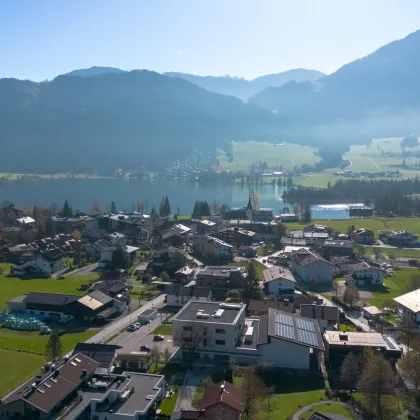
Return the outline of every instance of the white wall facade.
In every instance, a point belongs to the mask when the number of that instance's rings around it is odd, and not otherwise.
[[[292,270],[292,273],[298,276],[303,282],[308,283],[316,283],[325,284],[332,283],[333,279],[334,271],[334,266],[326,262],[319,260],[307,265],[303,266],[299,265],[293,257],[291,266]]]
[[[51,262],[46,259],[41,255],[37,255],[33,261],[32,263],[32,267],[36,270],[38,270],[44,273],[51,274],[63,268],[63,259],[61,258],[58,260]]]
[[[267,289],[268,293],[273,294],[276,296],[280,296],[282,291],[286,290],[295,289],[295,283],[286,279],[280,279],[278,280],[274,280],[267,282]]]

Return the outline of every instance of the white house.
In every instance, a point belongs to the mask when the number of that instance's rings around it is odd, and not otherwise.
[[[24,217],[17,219],[17,222],[21,223],[19,224],[24,224],[26,226],[35,226],[36,222],[33,218],[27,216],[25,217]]]
[[[208,236],[197,236],[192,239],[192,244],[194,249],[198,252],[202,254],[213,251],[219,259],[224,260],[228,260],[232,259],[233,246],[219,239]]]
[[[363,262],[363,263],[352,266],[352,273],[344,277],[348,285],[362,286],[375,285],[383,285],[383,281],[385,270],[379,267],[369,265],[367,262]]]
[[[403,323],[412,326],[418,330],[420,330],[420,289],[416,290],[400,296],[393,299],[398,305],[402,313],[403,319]]]
[[[108,235],[107,234],[107,238],[112,245],[117,245],[125,246],[127,242],[126,237],[125,235],[118,232],[114,232]]]
[[[263,274],[264,280],[263,279],[264,289],[266,293],[272,294],[278,297],[294,297],[296,281],[292,273],[287,269],[282,267],[276,266],[263,270]]]
[[[111,247],[111,243],[105,240],[102,239],[95,242],[96,243],[89,244],[86,248],[86,253],[91,256],[94,257],[98,257],[100,256],[102,251],[107,249]]]
[[[177,284],[164,286],[163,294],[167,294],[166,299],[167,305],[173,307],[183,307],[187,302],[191,300],[200,301],[211,301],[212,293],[211,289],[207,287],[201,287],[193,286],[189,287]]]
[[[55,248],[35,254],[34,258],[31,262],[31,265],[34,271],[38,271],[50,275],[55,272],[63,268],[63,252],[59,248]]]
[[[321,284],[326,285],[332,284],[334,272],[334,265],[317,254],[309,250],[301,249],[300,250],[293,252],[291,258],[291,271],[298,279],[305,283]]]
[[[316,320],[301,317],[297,315],[269,308],[268,315],[268,321],[265,323],[267,330],[266,334],[261,332],[259,336],[266,336],[265,340],[261,340],[258,346],[261,360],[272,363],[274,367],[279,367],[293,369],[302,369],[307,370],[311,368],[315,368],[320,369],[321,363],[321,354],[324,350],[324,346],[319,326]],[[259,328],[264,328],[261,324]]]

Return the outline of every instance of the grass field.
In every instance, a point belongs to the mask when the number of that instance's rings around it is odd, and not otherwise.
[[[0,382],[0,397],[2,397],[36,373],[45,361],[43,356],[32,354],[24,354],[8,350],[0,349],[0,371],[3,372]]]
[[[54,293],[74,294],[79,295],[85,293],[77,290],[82,284],[86,284],[90,280],[98,278],[96,273],[90,276],[69,276],[62,280],[52,278],[32,279],[24,280],[14,277],[8,277],[7,275],[10,271],[11,264],[1,264],[0,267],[4,271],[0,276],[0,310],[6,309],[6,301],[19,295],[25,294],[34,291]]]
[[[375,238],[377,238],[379,230],[392,230],[396,231],[401,230],[408,230],[414,233],[420,234],[420,218],[353,218],[355,219],[336,220],[318,219],[312,220],[310,224],[290,223],[286,224],[288,231],[297,230],[302,230],[304,227],[314,223],[321,224],[330,227],[335,231],[342,233],[346,233],[349,226],[354,225],[356,229],[360,228],[364,228],[373,230],[375,234]],[[383,223],[386,222],[387,226]]]
[[[263,278],[263,271],[265,268],[261,263],[257,262],[255,262],[256,266],[256,271],[259,279],[262,280]],[[239,261],[230,263],[226,264],[229,266],[237,266],[247,267],[247,262],[243,261]]]
[[[287,171],[293,169],[296,165],[300,166],[303,164],[314,164],[320,159],[313,153],[317,150],[310,147],[289,143],[281,143],[281,145],[276,145],[272,143],[247,141],[248,142],[232,142],[233,161],[229,162],[225,154],[221,153],[218,157],[220,170],[248,171],[252,165],[258,166],[260,161],[265,162],[271,170],[275,169]]]
[[[384,279],[385,289],[373,289],[371,290],[374,297],[370,299],[366,299],[370,304],[379,308],[383,308],[387,306],[396,306],[396,304],[392,299],[403,294],[407,293],[410,281],[411,276],[417,272],[411,269],[406,269],[397,272],[395,276],[389,277]]]
[[[0,328],[0,347],[6,347],[10,349],[21,350],[26,350],[43,354],[45,349],[45,346],[48,340],[48,335],[41,335],[36,331],[30,332],[11,330],[4,328]],[[94,331],[84,331],[86,332],[66,333],[61,336],[62,347],[64,353],[72,350],[77,343],[85,341],[97,333]],[[16,353],[18,357],[22,357],[22,354]]]
[[[395,257],[416,258],[420,258],[420,248],[413,249],[397,248],[384,248],[369,246],[364,246],[366,255],[375,255],[374,249],[379,249],[380,253],[388,257],[391,253],[393,253]]]
[[[173,331],[172,325],[166,325],[162,324],[154,330],[153,330],[152,334],[168,335],[172,335]]]
[[[313,411],[308,411],[301,416],[300,419],[303,420],[308,420],[312,414],[316,411],[324,413],[331,413],[340,415],[349,418],[347,419],[352,419],[354,418],[349,409],[348,409],[344,406],[340,404],[334,403],[329,404],[325,403],[326,404],[321,404],[315,407]]]

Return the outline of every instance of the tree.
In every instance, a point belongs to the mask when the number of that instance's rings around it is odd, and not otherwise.
[[[114,214],[118,213],[117,207],[115,201],[112,201],[111,203],[110,212]]]
[[[278,222],[275,226],[274,228],[275,234],[277,237],[277,238],[281,239],[286,233],[287,229],[287,227],[284,223]]]
[[[415,391],[415,394],[420,394],[420,342],[419,341],[412,343],[412,347],[409,353],[401,360],[401,364],[399,365],[404,377],[406,378],[408,383],[410,383],[410,387]]]
[[[165,216],[167,216],[171,215],[171,208],[170,203],[168,197],[169,196],[165,196],[164,205],[165,212]]]
[[[243,407],[243,412],[244,416],[247,420],[252,418],[254,409],[258,403],[266,394],[266,389],[264,384],[258,376],[256,375],[254,366],[247,366],[242,369],[243,382],[242,383],[242,389],[244,394]]]
[[[169,348],[167,347],[165,347],[165,348],[162,355],[163,355],[163,359],[166,365],[168,363],[171,357],[171,352]]]
[[[170,277],[166,271],[164,271],[163,273],[162,271],[160,278],[161,276],[162,281],[167,282],[171,281],[170,280]]]
[[[145,212],[145,203],[146,202],[143,201],[139,202],[137,207],[137,211],[142,214]]]
[[[151,212],[150,217],[152,222],[156,222],[156,220],[157,220],[159,216],[155,208],[156,207],[153,207]]]
[[[210,338],[207,334],[207,329],[201,324],[195,322],[191,322],[190,325],[184,325],[183,328],[177,329],[174,330],[173,339],[175,345],[180,347],[182,356],[186,361],[189,366],[191,364],[195,356],[196,349],[202,344],[203,340]]]
[[[57,330],[53,330],[48,339],[45,349],[45,356],[48,362],[49,361],[56,361],[60,359],[63,353],[62,349],[61,338]]]
[[[354,248],[355,253],[363,257],[365,254],[365,247],[361,245],[359,245]]]
[[[150,353],[151,363],[154,363],[155,365],[155,371],[157,370],[159,362],[160,362],[162,354],[158,346],[155,344],[151,349]]]
[[[345,292],[344,291],[343,302],[345,303],[351,307],[358,301],[360,300],[358,289],[353,285],[349,285],[351,286],[347,286]]]
[[[99,202],[95,200],[92,207],[92,211],[95,213],[101,213],[101,210]]]
[[[262,296],[262,292],[259,286],[259,280],[256,268],[256,264],[252,259],[248,264],[247,271],[247,275],[246,282],[242,290],[242,295],[245,300],[248,301],[252,299],[260,299]]]
[[[164,197],[162,197],[160,202],[159,209],[159,216],[162,217],[166,216],[165,211],[165,201]]]
[[[346,355],[343,361],[341,368],[341,372],[340,379],[347,387],[351,392],[355,389],[361,374],[361,369],[362,361],[360,356],[356,355],[352,352],[351,352]]]
[[[361,377],[357,387],[358,391],[364,393],[369,401],[369,405],[380,419],[384,418],[384,396],[387,395],[393,394],[395,382],[395,376],[389,363],[380,354],[376,354],[369,359],[364,361]]]
[[[72,212],[69,205],[67,200],[66,199],[63,208],[61,212],[61,216],[64,217],[72,217]]]
[[[115,268],[119,268],[124,269],[128,268],[130,261],[129,256],[121,246],[117,246],[116,250],[112,253],[112,262]]]
[[[309,204],[305,203],[303,209],[303,211],[302,218],[305,223],[307,223],[311,222],[312,218],[311,208]]]
[[[381,257],[381,253],[380,248],[377,247],[373,247],[374,257],[377,262],[380,258]]]
[[[224,380],[232,384],[233,384],[233,372],[231,367],[230,365],[225,369],[224,374]]]
[[[72,233],[72,237],[74,240],[79,241],[81,238],[81,234],[79,230],[75,229]]]
[[[150,235],[150,239],[155,249],[159,249],[162,247],[163,243],[163,239],[160,230],[155,227],[152,231]]]
[[[176,271],[183,267],[187,264],[187,257],[182,253],[178,251],[177,251],[172,254],[172,255],[169,262],[168,262],[166,267],[167,271],[170,276],[173,276]]]

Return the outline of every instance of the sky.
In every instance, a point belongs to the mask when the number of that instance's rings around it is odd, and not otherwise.
[[[266,74],[276,73],[295,68],[307,68],[332,73],[344,64],[368,54],[383,45],[420,29],[420,0],[146,0],[0,0],[0,77],[11,77],[41,81],[77,69],[95,66],[111,66],[126,70],[147,69],[160,72],[173,71],[213,76],[229,75],[250,79]]]

